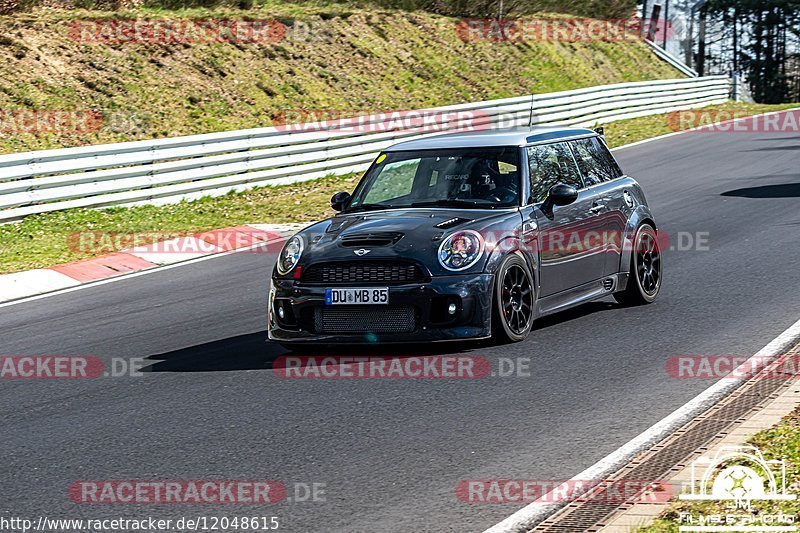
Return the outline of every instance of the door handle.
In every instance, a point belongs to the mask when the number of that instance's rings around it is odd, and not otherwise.
[[[604,209],[606,208],[605,204],[598,203],[594,203],[590,209],[588,210],[592,213],[598,213]]]

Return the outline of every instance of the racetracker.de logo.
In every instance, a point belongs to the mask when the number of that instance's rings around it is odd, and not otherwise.
[[[331,131],[339,133],[377,133],[402,130],[422,133],[472,131],[481,131],[493,128],[493,122],[503,121],[506,117],[490,117],[486,111],[478,110],[452,111],[432,109],[428,110],[392,111],[363,110],[305,109],[282,110],[272,117],[273,125],[278,131],[301,132]]]
[[[667,123],[673,131],[691,130],[695,132],[706,133],[800,133],[800,110],[758,115],[747,116],[743,113],[738,111],[718,110],[686,110],[672,112],[667,115]]]
[[[800,356],[787,354],[776,358],[763,356],[671,356],[666,363],[666,372],[671,378],[686,379],[749,379],[753,378],[762,379],[793,379],[800,375]]]
[[[122,232],[88,231],[71,233],[67,237],[67,245],[70,251],[82,254],[109,254],[117,252],[139,253],[182,254],[200,253],[209,254],[222,251],[247,249],[249,253],[277,253],[282,248],[284,239],[282,233],[250,229],[230,228],[189,235],[179,232]]]
[[[201,480],[155,481],[134,480],[94,481],[76,481],[68,489],[70,500],[79,504],[172,504],[181,505],[204,504],[245,504],[254,505],[278,503],[286,499],[287,489],[283,483],[271,480]]]
[[[258,20],[195,19],[177,20],[112,19],[76,20],[71,24],[69,34],[71,39],[78,42],[101,43],[241,43],[275,43],[283,40],[286,35],[286,26],[278,21],[270,19]]]
[[[492,375],[492,364],[487,358],[479,356],[437,356],[405,357],[377,356],[288,356],[277,357],[273,365],[273,374],[282,379],[384,379],[445,379],[462,378],[466,379],[483,378]]]
[[[466,503],[521,503],[542,502],[547,503],[585,501],[608,502],[666,502],[674,495],[672,486],[653,481],[633,480],[543,480],[515,479],[490,479],[488,480],[460,480],[456,486],[456,494],[459,500]]]
[[[623,252],[628,253],[633,250],[633,233],[628,231],[568,228],[562,229],[540,229],[535,239],[524,235],[519,231],[496,231],[488,230],[479,232],[489,250],[509,252],[518,250],[547,256],[566,255],[582,253],[607,252],[616,253]],[[710,247],[710,232],[685,232],[681,231],[670,234],[662,230],[655,230],[657,247],[660,251],[708,251]],[[637,252],[646,249],[647,243],[642,243]]]
[[[662,19],[591,19],[569,18],[550,19],[534,18],[506,19],[487,19],[467,18],[459,21],[456,25],[456,33],[463,42],[585,42],[600,41],[609,42],[641,40],[643,34],[657,33],[660,40],[665,34],[670,37],[676,34],[671,23]]]
[[[51,133],[56,134],[79,133],[88,133],[95,132],[101,129],[104,122],[104,118],[102,112],[91,110],[54,110],[0,109],[0,133],[20,134],[38,134]]]
[[[99,357],[95,356],[0,356],[0,379],[74,379],[97,378],[106,374],[105,362]]]

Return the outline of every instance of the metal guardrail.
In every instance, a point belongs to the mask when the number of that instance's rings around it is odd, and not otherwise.
[[[361,127],[351,128],[321,123],[262,128],[152,140],[0,155],[0,223],[15,221],[29,215],[79,207],[174,203],[180,200],[219,195],[252,187],[297,182],[334,174],[350,173],[366,169],[379,151],[398,141],[433,134],[425,128],[408,127],[377,114],[359,118]],[[731,81],[725,76],[709,77],[627,83],[434,108],[419,113],[436,114],[438,132],[464,129],[467,116],[469,129],[497,129],[517,126],[562,124],[590,126],[599,123],[703,106],[728,101]],[[414,112],[403,112],[403,116],[412,116]]]
[[[697,71],[687,65],[677,57],[668,51],[663,49],[660,45],[652,41],[645,39],[644,41],[659,58],[669,63],[674,67],[690,77],[698,77],[699,75]]]

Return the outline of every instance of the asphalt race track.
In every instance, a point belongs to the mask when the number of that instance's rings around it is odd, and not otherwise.
[[[709,386],[711,381],[669,378],[664,363],[673,355],[752,355],[800,317],[800,138],[796,134],[688,133],[616,151],[624,170],[640,180],[660,226],[675,239],[678,233],[707,239],[707,248],[667,251],[663,291],[656,305],[624,310],[609,300],[542,320],[528,341],[512,346],[440,345],[433,353],[462,353],[509,358],[531,357],[530,377],[439,380],[354,379],[350,380],[279,380],[270,363],[285,351],[264,341],[268,280],[275,256],[241,253],[11,306],[0,308],[0,355],[96,355],[104,358],[144,358],[145,375],[137,377],[59,380],[1,380],[0,450],[0,507],[4,514],[69,518],[240,516],[278,516],[282,531],[482,531],[517,510],[520,504],[465,504],[455,496],[458,480],[491,478],[568,479],[599,460]],[[66,494],[75,480],[277,479],[285,483],[325,483],[325,502],[283,502],[273,506],[77,505]]]

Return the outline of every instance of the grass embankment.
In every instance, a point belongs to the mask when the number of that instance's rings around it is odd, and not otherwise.
[[[165,206],[141,206],[98,210],[79,209],[32,216],[19,223],[0,226],[0,274],[47,266],[92,257],[89,251],[80,252],[69,248],[67,239],[70,234],[83,231],[132,232],[165,232],[185,234],[210,229],[250,223],[297,222],[312,222],[333,214],[329,207],[330,195],[341,190],[352,190],[359,178],[355,175],[340,177],[330,177],[294,185],[258,188],[243,193]],[[671,132],[671,123],[664,114],[606,124],[606,139],[612,147]],[[731,103],[706,109],[736,111],[739,115],[754,114],[789,107]]]
[[[762,453],[767,461],[774,460],[784,461],[786,468],[787,493],[796,494],[800,493],[800,407],[791,414],[785,417],[777,426],[759,433],[749,440],[749,444],[756,446]],[[730,514],[723,503],[675,502],[651,526],[635,529],[636,533],[678,533],[680,513],[689,513],[695,517],[702,515],[723,515]],[[780,512],[784,515],[793,516],[796,523],[800,522],[800,500],[784,502],[772,502],[761,500],[753,502],[754,516],[762,515],[776,515]],[[741,514],[741,511],[736,511],[732,514]]]
[[[99,127],[83,126],[83,130],[33,134],[6,116],[0,125],[0,153],[269,126],[288,109],[370,111],[412,109],[631,81],[682,77],[677,70],[655,57],[642,42],[541,42],[463,42],[455,28],[460,19],[426,12],[360,8],[359,3],[269,0],[251,9],[221,7],[168,10],[142,7],[125,11],[59,10],[40,9],[0,17],[0,110],[98,111],[103,115]],[[76,39],[73,24],[88,19],[138,18],[143,20],[274,19],[286,26],[286,32],[277,42],[189,43],[99,43]]]
[[[0,14],[8,14],[40,7],[67,9],[83,8],[90,9],[109,9],[118,10],[131,7],[169,9],[234,7],[247,10],[273,3],[274,0],[1,0],[0,5]],[[296,4],[326,8],[392,9],[410,11],[424,11],[455,16],[496,16],[500,7],[498,0],[282,0],[286,4]],[[506,0],[503,4],[505,17],[513,17],[538,12],[554,12],[570,14],[576,16],[603,18],[624,18],[636,10],[636,0]]]

